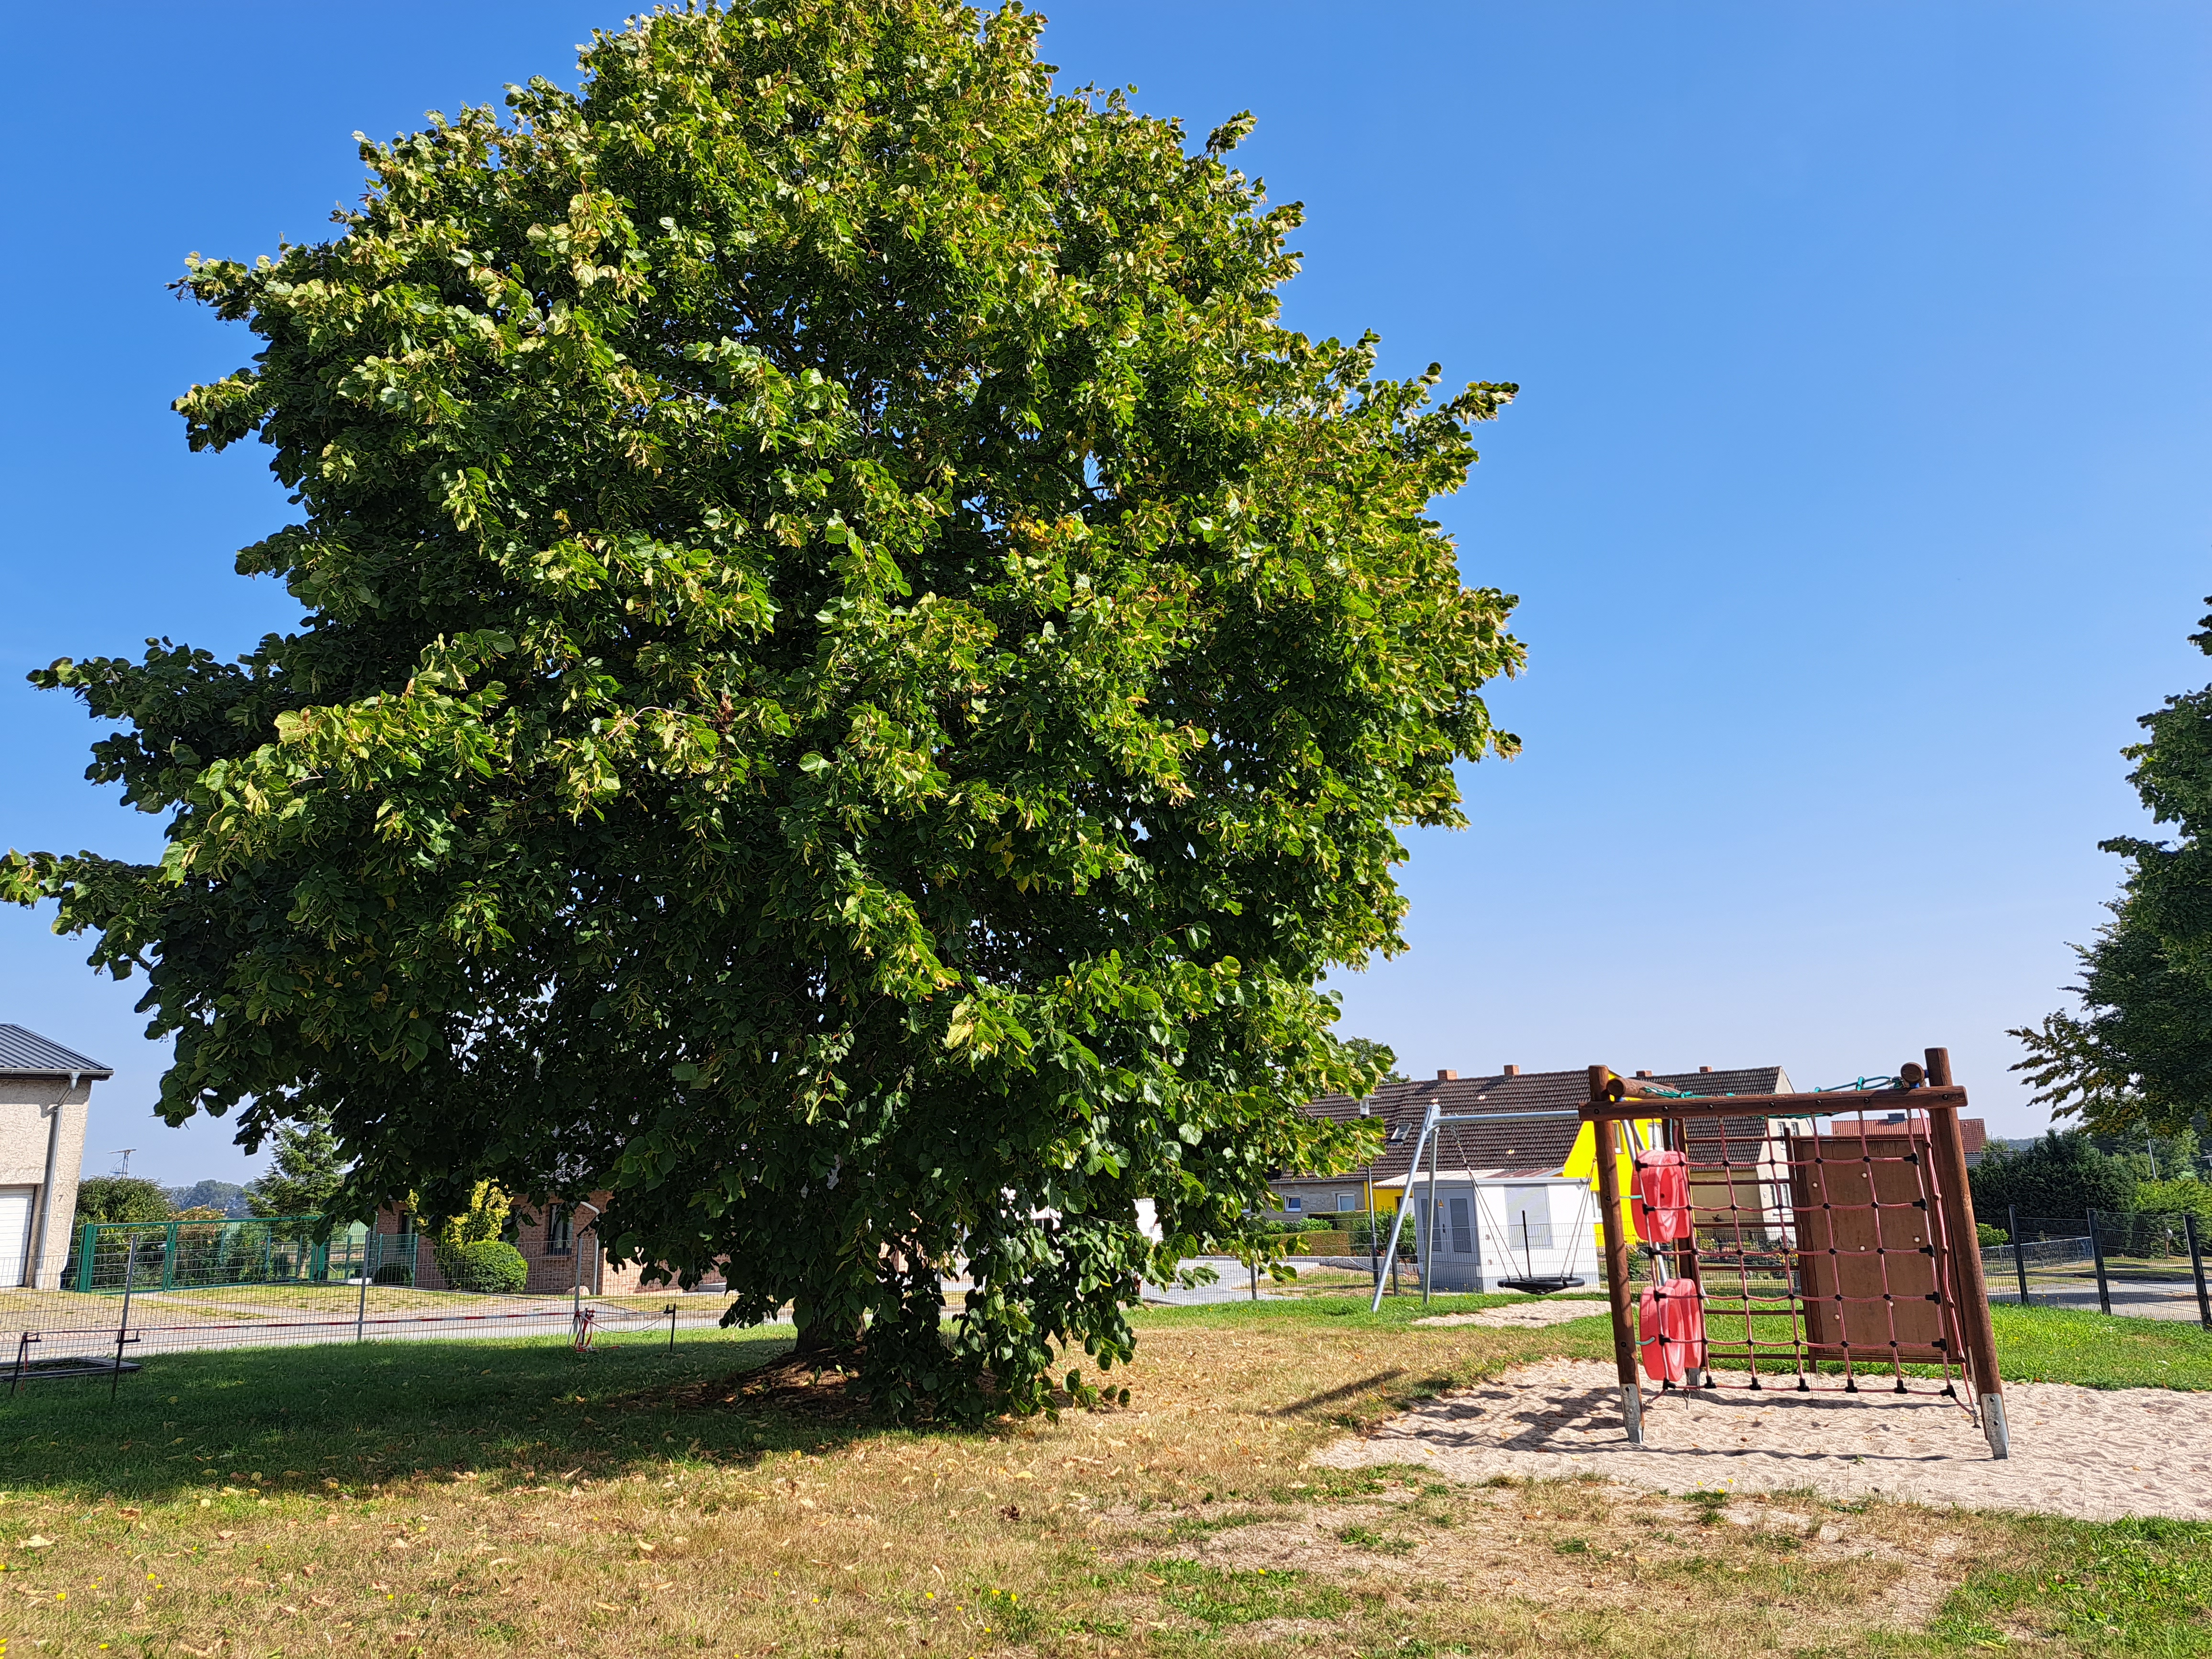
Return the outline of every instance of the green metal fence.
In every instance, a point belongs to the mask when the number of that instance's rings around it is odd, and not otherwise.
[[[375,1233],[360,1223],[337,1228],[322,1238],[323,1218],[307,1216],[222,1221],[182,1220],[160,1224],[126,1223],[87,1224],[81,1227],[64,1282],[80,1292],[119,1294],[130,1288],[162,1291],[285,1284],[343,1284],[368,1279],[378,1283],[413,1284],[418,1235]]]

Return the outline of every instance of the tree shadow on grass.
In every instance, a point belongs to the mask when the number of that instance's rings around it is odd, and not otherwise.
[[[827,1450],[882,1428],[837,1379],[800,1386],[786,1334],[721,1332],[575,1352],[563,1341],[425,1342],[158,1355],[109,1398],[109,1382],[40,1382],[0,1402],[0,1464],[7,1487],[73,1498],[161,1502],[192,1495],[368,1492],[412,1479],[471,1479],[491,1488],[597,1481],[675,1460],[744,1468],[779,1452]]]

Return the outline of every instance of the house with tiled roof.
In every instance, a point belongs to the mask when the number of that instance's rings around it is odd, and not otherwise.
[[[112,1075],[111,1067],[19,1025],[0,1024],[0,1288],[58,1289],[70,1239],[92,1087]]]
[[[1496,1115],[1496,1123],[1454,1126],[1441,1130],[1440,1160],[1443,1169],[1559,1175],[1569,1163],[1582,1126],[1570,1119],[1518,1120],[1516,1113],[1578,1109],[1589,1099],[1588,1068],[1529,1073],[1510,1064],[1493,1073],[1463,1077],[1453,1070],[1440,1070],[1433,1079],[1386,1084],[1363,1102],[1341,1096],[1325,1097],[1310,1104],[1309,1112],[1334,1119],[1379,1118],[1384,1125],[1383,1145],[1375,1162],[1335,1176],[1285,1174],[1270,1182],[1279,1200],[1278,1218],[1305,1218],[1364,1212],[1371,1201],[1377,1210],[1394,1210],[1401,1198],[1424,1117],[1432,1103],[1447,1116]],[[1667,1087],[1701,1095],[1789,1092],[1794,1088],[1780,1065],[1637,1075]]]

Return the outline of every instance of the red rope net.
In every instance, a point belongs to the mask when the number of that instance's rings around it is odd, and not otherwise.
[[[1942,1395],[1964,1401],[1953,1373],[1966,1369],[1956,1253],[1978,1243],[1948,1237],[1928,1111],[1888,1105],[1805,1117],[1707,1116],[1664,1121],[1661,1148],[1643,1148],[1638,1176],[1680,1163],[1680,1173],[1638,1182],[1662,1207],[1653,1211],[1640,1196],[1629,1201],[1656,1294],[1646,1299],[1676,1313],[1682,1293],[1663,1288],[1674,1280],[1695,1285],[1702,1308],[1701,1353],[1690,1352],[1679,1319],[1646,1316],[1638,1338],[1644,1372],[1668,1388],[1687,1370],[1698,1386],[1856,1392],[1874,1380],[1898,1392],[1936,1391],[1935,1380],[1909,1376],[1907,1368],[1936,1367]],[[1687,1224],[1670,1210],[1686,1176]]]

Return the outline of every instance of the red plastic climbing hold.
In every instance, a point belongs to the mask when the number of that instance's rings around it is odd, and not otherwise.
[[[1706,1347],[1701,1301],[1696,1284],[1680,1279],[1644,1290],[1639,1304],[1638,1339],[1643,1367],[1654,1382],[1681,1383],[1689,1370],[1705,1369]]]
[[[1689,1189],[1685,1155],[1676,1151],[1652,1150],[1635,1155],[1635,1188],[1638,1203],[1635,1221],[1638,1232],[1647,1243],[1688,1238],[1692,1232]]]

